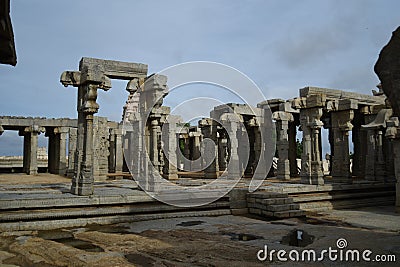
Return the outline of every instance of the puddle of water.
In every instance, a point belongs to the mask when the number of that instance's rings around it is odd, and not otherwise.
[[[315,238],[314,236],[310,235],[306,232],[303,230],[298,229],[294,229],[288,234],[282,238],[281,244],[292,246],[301,247],[305,247],[310,244],[312,244]]]
[[[78,239],[75,238],[71,232],[59,230],[56,230],[52,231],[39,231],[38,233],[38,237],[48,240],[54,241],[62,244],[82,250],[89,252],[104,252],[104,250],[100,247],[95,245],[90,242]]]
[[[177,226],[181,226],[186,227],[199,225],[205,223],[204,221],[184,221],[186,222],[182,222],[178,224],[177,225]]]
[[[225,235],[229,235],[231,238],[231,240],[238,241],[249,241],[259,239],[263,239],[263,237],[254,235],[253,234],[239,233],[224,233]]]
[[[91,225],[86,228],[91,231],[95,231],[105,233],[111,233],[124,234],[131,233],[129,227],[120,225]]]
[[[125,257],[128,261],[129,262],[135,264],[145,267],[149,267],[154,266],[154,264],[155,260],[149,257],[136,253],[132,253],[130,254],[126,254]]]

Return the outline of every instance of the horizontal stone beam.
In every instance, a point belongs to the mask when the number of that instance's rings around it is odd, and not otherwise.
[[[147,76],[148,68],[147,64],[125,62],[110,60],[83,57],[80,62],[79,68],[81,71],[87,68],[90,73],[91,70],[95,71],[99,70],[105,75],[112,79],[130,80],[134,78],[143,78]]]
[[[72,127],[76,128],[77,126],[77,120],[75,119],[62,118],[58,119],[50,118],[38,118],[26,117],[28,118],[20,117],[4,116],[0,116],[0,125],[6,130],[17,130],[18,128],[27,127],[34,125],[39,125],[43,127]]]
[[[385,98],[381,97],[374,96],[361,94],[352,92],[348,92],[340,90],[323,88],[315,87],[307,87],[300,89],[300,97],[307,97],[308,95],[323,94],[326,96],[327,100],[344,99],[348,99],[357,100],[359,104],[374,105],[384,105],[385,103]]]

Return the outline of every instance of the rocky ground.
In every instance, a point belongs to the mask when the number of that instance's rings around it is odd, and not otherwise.
[[[267,245],[269,251],[273,249],[297,250],[312,249],[320,251],[329,247],[337,249],[337,239],[344,238],[347,242],[347,249],[371,250],[374,254],[394,255],[400,261],[400,217],[391,211],[392,207],[382,207],[374,209],[362,209],[355,211],[334,211],[304,219],[296,219],[271,221],[239,216],[195,217],[155,220],[104,226],[89,226],[85,228],[63,229],[50,231],[14,232],[0,233],[0,263],[4,266],[200,266],[319,266],[345,266],[349,265],[366,266],[398,266],[398,262],[379,263],[375,262],[359,262],[331,261],[325,258],[323,262],[281,262],[275,258],[273,262],[257,260],[257,253]],[[296,238],[298,230],[302,233],[301,241]]]

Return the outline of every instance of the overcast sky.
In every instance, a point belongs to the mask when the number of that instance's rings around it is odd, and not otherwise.
[[[400,25],[400,2],[396,0],[294,1],[206,1],[133,1],[73,0],[65,1],[43,0],[15,1],[11,0],[11,16],[14,30],[18,61],[17,66],[0,65],[0,115],[54,117],[76,117],[76,88],[71,87],[65,88],[59,83],[60,74],[65,70],[77,70],[81,57],[91,57],[149,64],[149,73],[157,72],[169,66],[188,61],[202,60],[218,62],[229,65],[245,73],[260,87],[267,98],[292,98],[298,95],[298,89],[309,85],[346,90],[369,94],[378,82],[373,67],[382,48],[388,41],[392,31]],[[113,81],[113,87],[109,92],[99,92],[100,116],[106,116],[113,120],[120,120],[122,107],[126,100],[125,83]],[[0,139],[0,155],[14,153],[10,146],[23,144],[10,133],[5,133]]]

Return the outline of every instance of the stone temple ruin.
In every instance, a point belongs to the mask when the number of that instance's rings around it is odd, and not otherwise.
[[[164,178],[178,184],[200,185],[207,178],[218,178],[225,173],[230,177],[243,177],[229,196],[229,213],[250,213],[271,217],[291,217],[304,215],[304,211],[335,207],[345,207],[386,204],[395,204],[400,208],[400,180],[398,102],[398,80],[393,81],[399,71],[399,67],[388,60],[394,52],[389,44],[381,53],[376,70],[382,82],[378,91],[370,95],[316,87],[306,87],[299,90],[299,96],[292,99],[272,99],[258,103],[256,107],[233,103],[217,106],[210,112],[210,117],[201,119],[196,127],[185,124],[180,117],[171,115],[170,108],[162,105],[162,100],[168,93],[168,77],[156,74],[148,75],[148,65],[90,58],[81,58],[78,71],[65,71],[61,76],[61,85],[77,87],[77,103],[78,119],[61,119],[0,117],[0,134],[7,130],[16,130],[24,139],[23,172],[35,176],[38,172],[38,135],[42,133],[49,137],[48,154],[48,172],[72,178],[71,195],[59,202],[54,197],[47,200],[51,207],[72,207],[94,203],[108,205],[122,203],[132,205],[138,201],[134,196],[114,196],[96,193],[96,183],[109,179],[138,178],[143,175],[152,176],[149,164]],[[110,121],[106,118],[95,116],[100,107],[96,101],[98,89],[106,91],[112,88],[111,79],[127,80],[128,99],[123,109],[123,119],[119,122]],[[256,192],[248,192],[249,177],[254,174],[257,168],[261,168],[269,176]],[[238,164],[228,167],[229,160],[241,162],[239,151],[244,132],[249,136],[247,164]],[[322,152],[322,128],[328,131],[330,151],[328,167],[324,166],[324,156]],[[261,127],[273,127],[271,120],[275,125],[275,135],[263,140],[260,136]],[[269,155],[265,147],[276,137],[276,154]],[[2,199],[4,210],[18,208],[18,203]],[[302,136],[301,161],[298,157],[299,144],[296,140],[299,131]],[[210,139],[214,142],[207,150],[203,144],[203,139]],[[201,154],[212,154],[208,163],[201,159]],[[9,229],[26,229],[27,225],[10,226]],[[267,158],[274,156],[276,160],[271,164],[267,164]],[[10,223],[21,218],[10,215]],[[398,33],[398,29],[390,43],[395,43]],[[123,152],[128,148],[134,152],[128,155]],[[353,142],[354,154],[348,153]],[[213,208],[222,207],[215,203]],[[78,195],[82,197],[77,199],[72,195]]]

